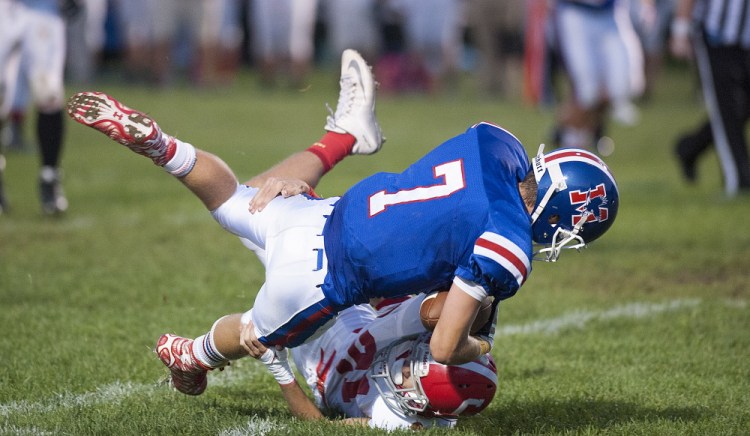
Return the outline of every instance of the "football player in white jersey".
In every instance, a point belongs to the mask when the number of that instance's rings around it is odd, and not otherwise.
[[[42,212],[46,214],[58,214],[67,210],[68,204],[61,187],[61,175],[59,167],[62,153],[64,130],[63,109],[64,101],[65,25],[61,10],[61,3],[57,0],[0,0],[0,123],[7,119],[13,97],[9,89],[16,81],[20,64],[24,65],[38,117],[36,129],[41,161],[39,182]],[[18,53],[22,59],[10,69],[10,61]],[[4,207],[0,203],[0,214]],[[71,5],[76,2],[63,2]]]
[[[497,386],[497,372],[494,361],[489,353],[469,363],[456,366],[447,366],[435,362],[429,352],[429,335],[420,322],[420,306],[426,295],[422,294],[410,298],[385,300],[376,306],[358,305],[342,311],[334,325],[321,336],[291,350],[292,357],[299,372],[305,379],[314,397],[314,407],[296,383],[280,385],[293,413],[300,418],[323,418],[323,412],[329,411],[347,417],[347,421],[390,430],[400,428],[453,426],[459,416],[471,416],[486,408],[494,396]]]

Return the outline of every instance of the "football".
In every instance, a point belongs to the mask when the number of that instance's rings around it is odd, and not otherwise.
[[[449,291],[439,291],[431,294],[426,297],[421,304],[420,309],[420,318],[423,325],[428,331],[433,331],[440,317],[445,300]],[[483,301],[470,330],[472,334],[481,328],[489,319],[491,315],[493,298],[488,296]]]

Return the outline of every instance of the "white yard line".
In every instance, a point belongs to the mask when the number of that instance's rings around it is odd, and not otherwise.
[[[43,401],[37,402],[19,401],[6,404],[0,404],[0,417],[6,417],[16,414],[35,414],[52,412],[56,410],[77,407],[88,407],[100,404],[111,404],[116,403],[132,395],[168,388],[161,383],[144,384],[117,381],[111,384],[102,386],[92,392],[80,393],[62,393]],[[215,372],[209,375],[209,384],[213,386],[229,385],[251,380],[266,372],[256,361],[248,360],[244,362],[236,362],[227,371]],[[158,360],[154,359],[157,365]]]
[[[589,321],[600,321],[621,318],[640,318],[649,317],[664,312],[673,311],[687,307],[694,307],[700,303],[700,299],[681,299],[660,303],[633,303],[615,307],[605,311],[587,311],[581,310],[572,312],[559,317],[531,322],[526,324],[501,326],[496,331],[496,337],[503,336],[539,334],[553,334],[568,328],[583,328]]]
[[[265,418],[259,418],[254,416],[249,418],[245,426],[240,427],[240,426],[231,427],[218,432],[219,436],[263,436],[272,432],[275,433],[281,432],[285,426],[277,421],[273,421]]]
[[[526,335],[533,334],[553,334],[567,328],[583,328],[588,322],[627,318],[635,319],[655,316],[661,313],[679,310],[700,305],[701,299],[679,299],[661,303],[632,303],[600,311],[576,311],[554,318],[540,320],[525,324],[501,326],[496,332],[496,336]],[[141,384],[118,381],[101,387],[92,392],[82,393],[62,393],[46,400],[36,402],[20,401],[0,405],[0,417],[6,417],[18,414],[42,414],[65,408],[94,406],[98,404],[111,404],[121,401],[129,396],[148,391],[163,389],[156,384]],[[210,376],[210,385],[215,386],[228,385],[257,377],[264,370],[253,361],[237,362],[229,370]],[[222,434],[228,436],[239,434],[261,435],[267,433],[270,422],[266,420],[253,418],[248,421],[247,427],[226,429]],[[40,434],[44,433],[30,428],[23,429],[17,428],[13,432]],[[12,429],[0,426],[0,432]]]

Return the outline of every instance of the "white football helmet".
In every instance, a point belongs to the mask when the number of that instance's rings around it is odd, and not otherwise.
[[[497,372],[495,363],[490,354],[482,356],[476,360],[462,365],[444,365],[437,362],[431,356],[429,345],[431,334],[425,334],[415,338],[408,338],[395,342],[378,353],[370,371],[370,376],[385,402],[394,412],[409,415],[419,415],[429,417],[445,417],[470,416],[478,413],[489,405],[497,389]],[[405,364],[409,365],[413,386],[408,388],[404,387],[402,369]]]

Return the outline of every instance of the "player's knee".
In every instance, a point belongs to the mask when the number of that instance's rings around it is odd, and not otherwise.
[[[64,90],[61,81],[45,75],[41,75],[32,79],[31,85],[33,90],[34,100],[36,105],[42,112],[59,110],[64,104]]]

